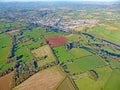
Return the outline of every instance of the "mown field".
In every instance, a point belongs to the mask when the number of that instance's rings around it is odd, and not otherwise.
[[[52,62],[55,62],[56,60],[49,45],[45,45],[41,47],[39,47],[39,48],[32,51],[32,53],[37,59],[38,57],[39,62],[38,60],[38,66],[42,66],[48,64]],[[46,59],[45,57],[46,55]]]
[[[53,90],[56,85],[58,85],[65,77],[65,75],[58,66],[53,66],[55,67],[51,67],[42,71],[39,72],[34,75],[21,84],[14,88],[13,90],[41,90],[39,89],[46,90]]]
[[[56,87],[55,90],[75,90],[75,89],[72,84],[68,77],[67,77],[59,84],[60,85]]]

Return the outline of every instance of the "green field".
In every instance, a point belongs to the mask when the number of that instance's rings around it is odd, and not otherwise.
[[[88,70],[92,70],[92,69],[105,66],[105,64],[103,60],[104,59],[102,59],[98,56],[86,56],[88,57],[80,58],[80,59],[75,61],[72,63],[67,65],[67,69],[71,74],[76,73],[80,73],[84,72]]]
[[[103,38],[110,41],[115,43],[120,44],[120,39],[117,37],[119,37],[120,29],[119,24],[115,24],[109,25],[101,24],[103,25],[96,25],[96,26],[92,28],[87,30],[86,32],[94,35],[98,37]],[[119,29],[117,30],[108,30],[107,27],[112,27],[110,26],[117,28]]]
[[[87,72],[83,74],[81,74],[76,77],[75,78],[75,82],[80,90],[99,90],[104,89],[102,88],[106,85],[105,84],[109,78],[109,77],[111,74],[112,70],[108,67],[101,67],[103,68],[98,68],[94,70],[96,71],[98,75],[98,79],[96,80],[92,79],[88,72]]]
[[[26,23],[16,22],[12,22],[10,23],[1,23],[0,26],[0,33],[2,31],[6,31],[6,30],[14,28],[12,29],[17,28],[19,27],[20,28],[28,25]]]
[[[119,70],[115,70],[115,72],[114,70],[106,83],[104,87],[104,90],[119,90],[120,88],[120,71]]]
[[[78,59],[79,58],[92,55],[91,53],[81,48],[72,48],[69,52],[76,58]]]
[[[5,64],[9,56],[11,45],[12,42],[10,37],[6,34],[0,34],[0,44],[1,42],[0,47],[0,72],[6,70],[14,65],[12,64],[14,63]]]
[[[71,53],[70,53],[66,50],[64,46],[59,46],[61,47],[57,47],[53,48],[53,51],[57,57],[60,62],[66,62],[70,60],[73,60],[74,58]]]
[[[120,63],[118,61],[110,59],[107,59],[107,61],[113,69],[120,69]]]

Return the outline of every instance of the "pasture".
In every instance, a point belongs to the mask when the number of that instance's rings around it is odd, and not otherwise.
[[[120,84],[119,86],[120,82],[120,71],[118,70],[114,70],[111,74],[109,78],[104,87],[104,90],[119,90],[120,88]]]
[[[69,51],[76,59],[80,58],[92,55],[91,53],[81,48],[73,48]]]
[[[76,76],[75,75],[75,79],[74,80],[78,87],[79,88],[82,90],[99,90],[103,89],[106,84],[106,83],[109,79],[110,75],[111,77],[112,70],[108,67],[101,67],[103,68],[99,68],[93,69],[97,72],[98,76],[98,79],[96,80],[92,79],[91,74],[90,76],[89,72],[87,72],[83,74],[83,73]],[[107,90],[109,90],[108,88]]]
[[[88,57],[81,58],[73,62],[74,63],[67,64],[67,70],[71,73],[69,74],[79,73],[86,72],[84,71],[95,69],[93,68],[97,68],[105,66],[105,63],[101,57],[97,56],[86,56]]]
[[[0,47],[0,72],[1,72],[8,69],[9,68],[13,66],[13,63],[6,64],[6,62],[9,56],[11,48],[12,41],[10,37],[6,34],[0,34],[0,44],[1,42]]]
[[[119,27],[119,24],[110,24],[110,25],[106,25],[106,24],[100,24],[95,26],[95,27],[86,30],[86,31],[83,31],[83,32],[86,32],[94,35],[98,37],[103,38],[107,40],[118,44],[120,44],[120,39],[118,37],[119,37],[119,33],[120,33],[120,27]],[[111,30],[111,29],[109,29],[111,27],[117,28],[118,30]],[[109,27],[109,28],[108,27]]]
[[[60,62],[64,62],[65,63],[70,60],[74,60],[74,56],[66,50],[64,46],[61,46],[53,48],[53,51],[57,57]]]

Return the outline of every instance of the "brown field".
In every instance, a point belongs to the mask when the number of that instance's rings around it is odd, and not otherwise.
[[[118,30],[118,28],[110,26],[105,29],[109,30]]]
[[[0,78],[0,90],[10,90],[11,89],[12,77],[14,72],[12,72]]]
[[[84,29],[84,27],[77,27],[72,30],[79,31],[80,31]]]
[[[53,36],[51,37],[47,37],[45,38],[47,43],[53,48],[54,47],[60,46],[64,45],[64,44],[67,40],[65,36]]]
[[[54,66],[54,67],[49,68],[39,72],[32,76],[24,82],[13,89],[14,90],[53,90],[54,87],[65,78],[65,75],[58,66]]]

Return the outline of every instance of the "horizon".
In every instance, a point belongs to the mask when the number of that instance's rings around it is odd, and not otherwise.
[[[98,1],[94,0],[0,0],[0,2],[41,2],[39,1],[44,2],[56,2],[60,1],[65,2],[116,2],[120,0],[106,0],[108,1],[102,0],[96,0]]]

